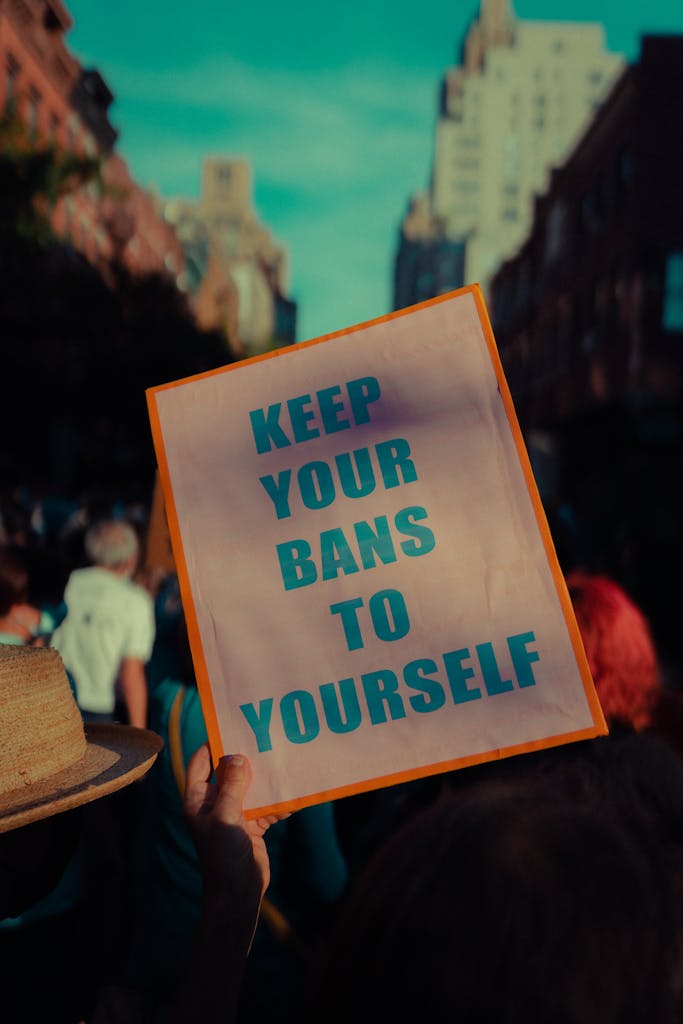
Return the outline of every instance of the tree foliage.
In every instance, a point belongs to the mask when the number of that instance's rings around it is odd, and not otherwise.
[[[62,150],[51,144],[46,144],[35,139],[11,108],[0,115],[0,229],[4,234],[15,235],[46,245],[55,238],[50,217],[58,201],[94,179],[100,183],[100,159]]]
[[[170,278],[162,275],[134,276],[122,265],[109,267],[106,279],[66,240],[56,238],[49,223],[49,212],[56,198],[97,172],[93,165],[67,159],[48,149],[23,148],[8,129],[0,139],[0,351],[3,385],[0,420],[3,442],[0,448],[0,476],[5,487],[14,482],[48,488],[54,495],[73,496],[98,486],[135,499],[149,494],[156,468],[144,389],[223,365],[232,359],[221,334],[198,329],[185,297]]]

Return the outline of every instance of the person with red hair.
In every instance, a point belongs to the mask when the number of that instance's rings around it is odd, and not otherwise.
[[[639,731],[652,725],[662,690],[659,661],[650,626],[644,614],[622,587],[610,577],[574,570],[567,575],[566,580],[590,669],[604,714],[609,724],[619,723]]]

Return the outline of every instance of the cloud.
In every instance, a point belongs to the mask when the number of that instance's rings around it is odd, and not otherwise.
[[[435,91],[433,77],[390,62],[351,63],[342,68],[314,73],[252,67],[231,58],[220,60],[211,57],[185,73],[110,67],[107,72],[130,135],[137,121],[149,135],[149,124],[157,126],[149,141],[150,148],[170,135],[185,146],[189,140],[204,147],[204,151],[239,152],[251,158],[260,179],[275,182],[314,179],[317,188],[333,188],[349,177],[373,173],[368,158],[425,143],[432,125]],[[125,134],[120,143],[126,148]]]
[[[301,337],[321,334],[387,312],[394,239],[410,193],[426,185],[431,156],[436,89],[434,75],[387,59],[346,63],[341,67],[312,72],[251,66],[231,58],[209,58],[184,72],[109,66],[104,70],[117,98],[114,117],[123,123],[119,147],[137,179],[166,195],[198,195],[202,160],[208,156],[241,156],[250,160],[254,177],[256,210],[263,221],[289,252],[292,284],[301,308]]]

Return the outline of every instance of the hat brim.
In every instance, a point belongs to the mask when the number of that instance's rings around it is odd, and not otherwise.
[[[85,755],[73,765],[41,781],[0,795],[0,834],[86,804],[123,788],[145,775],[151,767],[164,744],[162,738],[152,731],[124,725],[84,723],[87,747]]]

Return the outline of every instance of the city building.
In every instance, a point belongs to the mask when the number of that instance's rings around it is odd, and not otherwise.
[[[409,306],[460,287],[463,283],[465,270],[465,242],[449,236],[445,222],[431,214],[428,194],[422,193],[413,196],[401,229],[401,241],[394,264],[394,294],[397,298],[396,309]]]
[[[683,94],[683,35],[642,37],[639,60],[625,70],[567,160],[553,171],[546,194],[537,198],[532,231],[517,255],[505,262],[491,280],[490,309],[494,334],[545,509],[561,513],[562,529],[554,517],[558,539],[569,533],[573,558],[622,580],[655,624],[658,646],[665,662],[680,666],[683,493],[680,484],[683,450],[683,206],[681,191],[683,128],[681,108],[673,100]]]
[[[624,71],[597,115],[563,165],[553,170],[547,192],[537,198],[531,233],[517,254],[503,263],[491,281],[490,313],[501,358],[522,425],[528,430],[541,429],[602,404],[618,402],[679,401],[683,394],[683,227],[680,176],[683,159],[683,137],[680,112],[675,126],[667,100],[683,90],[683,36],[644,36],[639,61]]]
[[[240,158],[209,158],[203,164],[200,199],[196,203],[182,198],[167,201],[164,209],[167,220],[174,228],[184,247],[186,268],[184,282],[200,325],[219,328],[224,334],[232,353],[238,358],[260,354],[273,348],[294,343],[296,339],[296,303],[287,296],[287,258],[285,250],[273,240],[271,233],[259,220],[254,209],[252,173],[248,162]]]
[[[416,229],[413,200],[401,226],[396,264],[416,262],[410,255],[422,245],[428,265],[434,262],[434,237],[465,252],[462,278],[434,273],[432,295],[464,284],[479,283],[487,295],[489,279],[503,260],[513,254],[527,235],[531,222],[535,194],[545,190],[551,168],[562,162],[588,121],[593,117],[624,64],[622,57],[605,51],[603,28],[597,24],[521,20],[514,16],[510,0],[481,0],[479,15],[472,22],[464,38],[460,63],[447,71],[443,79],[435,134],[432,175],[420,226]],[[413,293],[422,293],[397,266],[394,299],[395,309],[410,304]]]
[[[105,268],[115,257],[134,273],[162,273],[177,280],[183,270],[183,248],[162,215],[158,198],[138,185],[131,176],[125,161],[115,150],[118,134],[108,118],[113,95],[98,70],[83,68],[68,48],[65,38],[74,21],[61,0],[0,0],[0,115],[15,117],[25,128],[29,145],[54,147],[57,155],[75,154],[99,159],[99,181],[94,179],[59,199],[50,215],[55,233],[68,241],[92,263]]]

